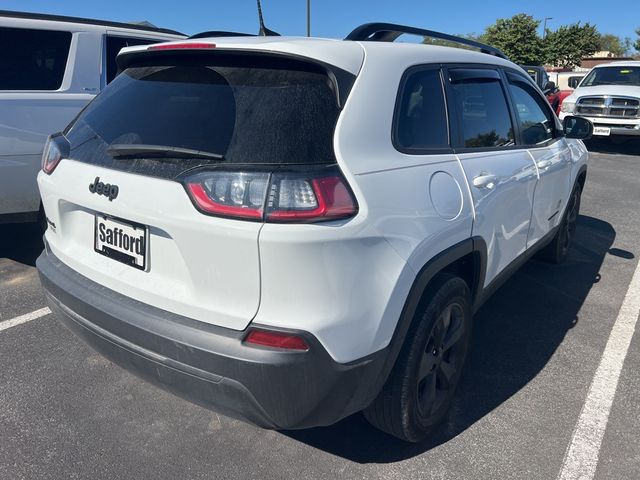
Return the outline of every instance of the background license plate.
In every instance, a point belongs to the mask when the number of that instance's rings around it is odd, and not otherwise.
[[[118,261],[139,269],[145,270],[147,266],[148,236],[148,228],[140,224],[102,215],[95,215],[95,227],[94,248],[96,252]]]
[[[608,127],[595,127],[594,125],[593,134],[593,135],[608,136],[610,135],[610,130],[612,130]]]

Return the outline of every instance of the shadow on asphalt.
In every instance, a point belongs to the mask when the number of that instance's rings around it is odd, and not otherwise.
[[[16,262],[31,266],[35,266],[35,261],[44,248],[42,240],[42,235],[38,223],[22,223],[18,224],[0,224],[0,259],[7,258]]]
[[[476,314],[471,349],[452,408],[447,420],[431,438],[421,444],[406,444],[371,427],[361,414],[356,414],[332,426],[298,431],[282,432],[287,436],[317,448],[359,463],[389,463],[411,458],[450,440],[460,434],[510,398],[536,377],[545,366],[570,329],[579,321],[578,313],[593,284],[599,282],[601,265],[615,238],[615,231],[609,223],[591,217],[579,216],[576,241],[566,262],[560,266],[546,264],[535,260],[530,261],[503,286]]]
[[[625,155],[640,156],[640,137],[633,137],[626,139],[619,139],[599,138],[596,137],[584,142],[589,152],[598,153],[614,154]]]

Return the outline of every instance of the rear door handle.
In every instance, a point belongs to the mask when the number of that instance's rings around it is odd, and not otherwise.
[[[497,177],[493,174],[485,172],[481,172],[479,175],[473,178],[473,186],[477,188],[486,188],[490,189],[494,188]]]

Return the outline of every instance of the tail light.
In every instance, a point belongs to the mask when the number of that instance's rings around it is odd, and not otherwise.
[[[42,169],[46,174],[50,174],[54,171],[61,159],[69,155],[70,145],[62,133],[60,133],[49,136],[45,144],[42,157]]]
[[[251,329],[243,341],[246,344],[281,349],[303,351],[308,351],[309,347],[306,341],[301,337],[291,333],[272,331]]]
[[[213,172],[201,173],[189,178],[186,183],[187,188],[197,208],[206,213],[214,215],[247,219],[262,220],[264,212],[264,206],[266,194],[269,183],[269,173],[256,172],[229,172],[215,171]]]
[[[217,170],[199,173],[186,179],[185,186],[195,206],[204,213],[219,216],[260,221],[274,222],[308,223],[348,218],[354,216],[358,209],[355,199],[346,181],[337,168],[324,168],[320,170],[307,172],[294,171],[258,172],[233,172]]]

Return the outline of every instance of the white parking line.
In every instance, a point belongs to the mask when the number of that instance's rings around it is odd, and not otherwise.
[[[635,271],[617,318],[611,332],[599,365],[592,382],[584,405],[573,434],[571,442],[564,459],[562,468],[558,476],[558,480],[590,480],[594,477],[598,463],[598,457],[622,369],[640,312],[640,262]]]
[[[47,307],[35,311],[13,318],[9,320],[0,322],[0,332],[15,326],[26,323],[51,313],[51,310]]]

